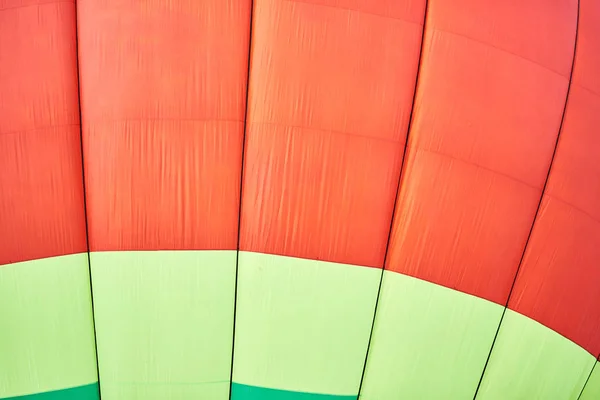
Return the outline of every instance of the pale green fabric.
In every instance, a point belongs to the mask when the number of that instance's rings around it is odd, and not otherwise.
[[[492,302],[425,281],[393,272],[385,271],[370,350],[360,398],[364,400],[429,399],[472,399],[502,314],[503,307]]]
[[[22,262],[0,266],[0,398],[44,392],[91,384],[97,381],[95,350],[87,253],[83,253]]]
[[[587,378],[595,362],[595,358],[584,349],[571,341],[545,326],[525,316],[507,309],[477,397],[478,400],[501,400],[512,399],[577,400]]]
[[[597,362],[591,375],[586,385],[585,386],[583,391],[579,400],[600,400],[600,363]]]
[[[238,296],[233,380],[237,383],[274,389],[322,394],[357,395],[369,339],[381,270],[372,268],[257,253],[241,252],[238,275]]]
[[[233,332],[236,251],[130,251],[125,252],[96,252],[91,254],[101,393],[103,400],[201,399],[228,400]]]

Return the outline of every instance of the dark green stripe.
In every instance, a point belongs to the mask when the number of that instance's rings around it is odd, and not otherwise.
[[[2,398],[2,400],[99,400],[99,390],[97,382],[92,384],[47,392],[17,396],[15,397]]]
[[[290,391],[266,388],[235,383],[233,383],[232,386],[231,400],[357,400],[357,396],[335,395],[309,393]]]

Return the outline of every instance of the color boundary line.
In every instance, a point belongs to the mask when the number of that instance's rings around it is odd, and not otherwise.
[[[91,384],[62,389],[55,390],[32,394],[22,395],[0,399],[1,400],[95,400],[99,394],[99,386],[97,382]]]
[[[357,400],[358,396],[346,395],[336,395],[313,393],[292,391],[277,389],[234,383],[232,386],[232,390],[236,392],[235,399],[254,400]]]
[[[541,192],[539,201],[529,233],[525,243],[519,263],[510,289],[506,301],[503,312],[494,337],[475,392],[473,398],[475,400],[479,392],[484,376],[501,328],[507,308],[519,275],[532,233],[536,224],[544,197],[554,161],[563,127],[567,107],[569,100],[576,57],[579,28],[580,0],[578,0],[577,7],[576,24],[574,45],[572,62],[568,85],[564,106],[553,152],[545,181]]]

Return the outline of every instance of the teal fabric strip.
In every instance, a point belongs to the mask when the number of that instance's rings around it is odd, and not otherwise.
[[[322,394],[298,392],[275,389],[266,388],[235,383],[233,383],[232,386],[231,400],[357,400],[357,396],[335,395]]]
[[[97,383],[64,389],[26,395],[4,398],[1,400],[99,400],[99,388]]]

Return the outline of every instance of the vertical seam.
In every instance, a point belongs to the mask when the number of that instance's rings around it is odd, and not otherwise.
[[[392,212],[385,251],[382,265],[371,327],[361,376],[358,389],[357,400],[360,399],[362,389],[365,376],[368,359],[372,341],[374,328],[376,320],[384,274],[390,246],[391,238],[398,200],[405,171],[406,161],[406,157],[408,146],[409,137],[414,117],[414,111],[423,59],[423,50],[425,43],[428,10],[429,8],[429,1],[425,0],[425,4],[422,34],[414,88],[407,130],[398,180]]]
[[[562,132],[572,84],[573,73],[575,66],[579,26],[580,1],[578,0],[577,7],[576,22],[575,37],[573,51],[573,55],[566,96],[563,111],[556,139],[553,152],[548,169],[547,175],[543,186],[538,204],[522,253],[511,287],[509,291],[499,323],[497,328],[485,363],[481,373],[480,378],[472,400],[476,400],[489,362],[501,328],[504,317],[508,308],[508,305],[520,273],[523,262],[534,228],[536,224],[547,187],[551,173],[554,161],[557,151],[560,138]]]
[[[78,6],[78,2],[74,1],[75,13],[75,47],[78,96],[77,103],[78,101],[80,144],[83,199],[87,256],[89,281],[90,288],[91,312],[94,335],[94,342],[99,400],[101,399],[100,380],[99,363],[97,337],[94,302],[93,283],[91,265],[91,256],[89,240],[89,229],[87,205],[87,200],[85,176],[84,156],[83,133],[82,111],[81,104],[81,84],[80,71],[79,48],[79,29]]]
[[[583,386],[582,387],[580,392],[577,398],[577,400],[580,400],[591,377],[594,371],[594,370],[597,365],[599,360],[597,359],[596,359],[593,366],[592,367]]]
[[[231,361],[229,387],[229,400],[232,398],[233,378],[235,343],[237,307],[238,278],[240,249],[241,227],[242,206],[245,158],[248,114],[249,102],[250,80],[252,53],[252,36],[253,26],[254,4],[254,0],[250,0],[250,20],[248,42],[248,52],[246,86],[246,96],[244,117],[243,126],[242,144],[241,165],[240,176],[239,197],[238,220],[237,232],[236,255],[235,269],[234,290],[233,321],[232,332]]]

